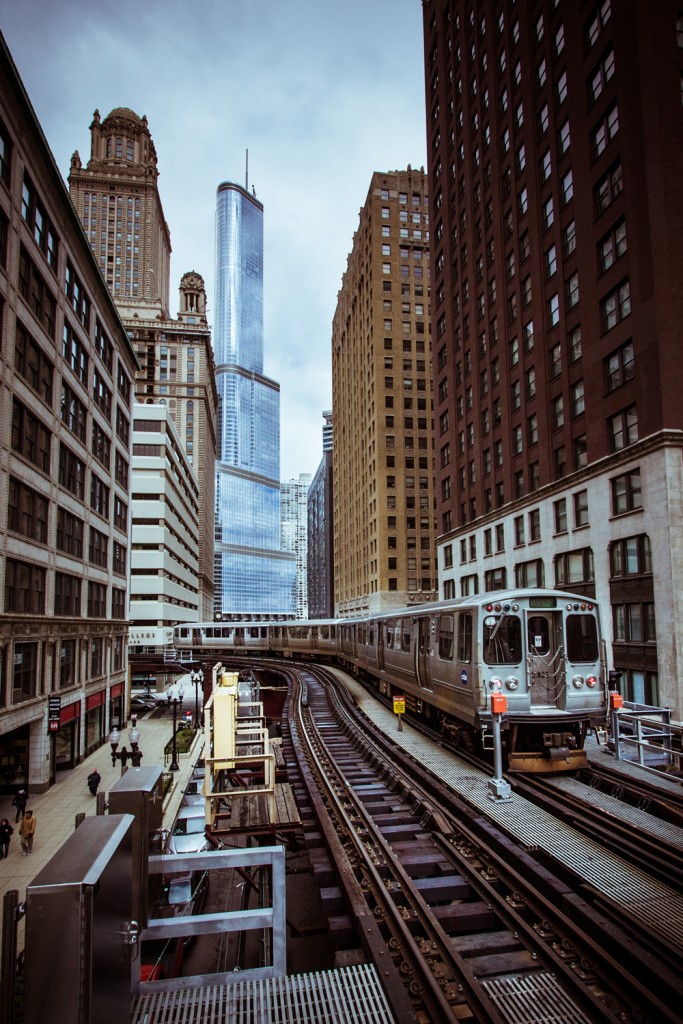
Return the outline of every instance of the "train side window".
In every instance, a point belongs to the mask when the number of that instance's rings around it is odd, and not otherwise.
[[[521,637],[521,622],[519,617],[514,615],[486,616],[484,620],[484,661],[490,665],[518,664],[521,659],[522,646]]]
[[[596,619],[591,615],[583,614],[567,615],[566,623],[567,643],[567,657],[570,663],[593,662],[598,661],[598,652],[599,648]]]
[[[528,642],[529,651],[538,654],[547,654],[550,649],[550,641],[549,620],[541,616],[529,616],[527,624]]]
[[[458,626],[458,662],[471,663],[472,655],[472,617],[471,613],[465,612],[460,612]]]
[[[439,657],[443,660],[453,661],[454,639],[454,618],[452,614],[439,615]]]
[[[406,653],[410,651],[411,639],[411,623],[409,619],[404,619],[403,621],[401,635],[401,650]]]
[[[393,649],[394,639],[394,628],[395,628],[393,619],[386,622],[385,645],[387,649]]]

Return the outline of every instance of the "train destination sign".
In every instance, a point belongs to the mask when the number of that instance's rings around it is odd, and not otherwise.
[[[535,609],[548,609],[557,607],[557,599],[553,597],[545,597],[533,596],[529,598],[529,607]]]

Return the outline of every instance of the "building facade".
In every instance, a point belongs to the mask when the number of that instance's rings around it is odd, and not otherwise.
[[[225,181],[217,189],[216,232],[216,312],[214,340],[219,401],[215,501],[215,616],[225,618],[261,613],[289,613],[294,611],[292,596],[296,568],[294,555],[280,548],[280,423],[279,384],[263,375],[263,205],[242,187]]]
[[[172,625],[198,621],[199,604],[198,571],[200,531],[199,526],[199,488],[197,478],[168,408],[157,403],[151,405],[135,403],[133,410],[133,481],[130,608],[130,646],[139,654],[153,654],[172,639]]]
[[[433,446],[430,339],[429,214],[424,170],[408,170],[374,174],[354,238],[333,321],[332,358],[334,425],[334,568],[335,614],[341,617],[432,600],[436,597]]]
[[[138,364],[125,328],[104,281],[6,45],[0,35],[0,302],[1,354],[0,421],[3,425],[0,460],[2,611],[0,615],[0,791],[11,792],[20,783],[33,792],[45,791],[55,780],[57,770],[74,767],[86,754],[106,741],[111,726],[125,722],[126,704],[133,380]]]
[[[682,163],[681,76],[683,69],[683,20],[675,4],[604,0],[578,8],[567,0],[529,4],[427,2],[423,4],[430,193],[431,197],[439,577],[442,598],[515,586],[554,586],[594,597],[602,604],[609,663],[622,674],[622,690],[628,699],[669,706],[681,718],[682,572],[681,544],[683,411],[676,383],[683,367],[680,316],[683,281],[683,179],[671,170]]]
[[[213,565],[217,393],[211,335],[206,314],[206,295],[203,277],[193,271],[182,275],[179,292],[179,313],[174,319],[169,311],[170,235],[159,194],[157,156],[146,119],[125,108],[116,108],[102,121],[96,110],[91,127],[91,155],[85,168],[77,151],[72,157],[69,178],[70,194],[94,254],[132,340],[141,366],[135,381],[136,402],[164,405],[169,411],[200,483],[199,618],[212,619],[214,598]]]
[[[293,603],[296,619],[308,619],[308,578],[307,573],[308,539],[307,497],[311,482],[311,475],[302,473],[299,478],[281,482],[281,548],[294,554],[296,558],[296,573],[294,583]]]
[[[322,459],[309,488],[307,499],[308,541],[307,575],[308,579],[308,618],[329,619],[334,618],[334,580],[333,479],[332,456],[334,439],[332,410],[327,410],[322,413],[324,421],[322,436]]]

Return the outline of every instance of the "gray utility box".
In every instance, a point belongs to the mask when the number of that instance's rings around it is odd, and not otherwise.
[[[139,924],[141,929],[147,926],[149,898],[148,885],[149,852],[161,852],[161,832],[163,817],[162,767],[157,766],[142,768],[130,768],[123,774],[110,791],[108,797],[109,815],[129,814],[134,816],[132,875],[132,916]]]
[[[129,814],[87,817],[27,888],[26,908],[25,1007],[25,1024],[43,1024],[47,1021],[58,1021],[62,1024],[117,1024],[130,1019],[131,955],[138,951],[134,940],[139,926],[131,919],[134,818]]]

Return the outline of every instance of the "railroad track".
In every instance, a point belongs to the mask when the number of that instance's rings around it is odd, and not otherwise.
[[[675,960],[648,935],[624,930],[528,852],[521,849],[414,762],[406,762],[401,752],[387,737],[359,735],[352,706],[337,693],[330,673],[311,670],[297,673],[300,680],[289,718],[294,748],[302,750],[301,773],[337,871],[346,904],[367,953],[379,967],[399,1020],[517,1021],[535,1018],[523,1014],[552,1006],[553,1019],[561,1021],[680,1022],[679,1008],[683,994]]]
[[[602,763],[591,762],[588,768],[580,769],[576,776],[579,781],[593,788],[683,829],[683,784],[680,779],[672,778],[663,773],[666,789],[652,781],[650,775],[644,774],[642,778],[635,778]]]
[[[681,843],[681,828],[648,812],[650,825],[644,828],[642,810],[622,798],[628,787],[624,786],[621,795],[616,791],[600,796],[594,804],[590,799],[595,789],[574,778],[556,778],[524,777],[518,775],[514,777],[514,791],[555,816],[561,821],[678,892],[683,894],[683,847]]]

